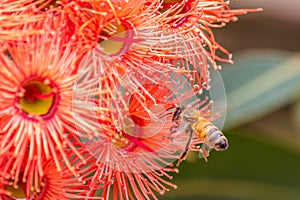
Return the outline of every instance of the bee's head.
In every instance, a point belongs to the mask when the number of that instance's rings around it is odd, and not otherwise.
[[[226,137],[224,136],[220,137],[216,142],[214,148],[216,151],[223,151],[227,149],[229,145],[228,146],[228,141]]]
[[[180,119],[180,116],[184,108],[182,107],[176,107],[175,111],[173,113],[172,121],[175,121]]]

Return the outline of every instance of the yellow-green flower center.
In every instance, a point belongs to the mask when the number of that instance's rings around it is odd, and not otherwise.
[[[52,84],[47,84],[43,83],[46,81],[38,80],[31,80],[24,84],[24,85],[22,89],[23,93],[22,97],[19,98],[19,103],[21,106],[23,111],[28,114],[32,115],[37,116],[37,115],[42,116],[49,114],[55,106],[55,100],[57,99],[56,95],[57,94],[53,92]]]
[[[124,21],[119,22],[115,21],[111,21],[113,22],[108,23],[103,29],[100,34],[99,44],[102,49],[102,52],[108,55],[113,56],[115,55],[118,56],[122,55],[128,51],[130,47],[133,42],[139,42],[133,38],[134,34],[133,30],[131,30],[131,27],[129,23]]]
[[[10,194],[9,196],[5,195],[4,196],[4,200],[24,199],[24,200],[28,198],[29,197],[31,198],[29,199],[34,199],[39,198],[37,199],[42,199],[45,193],[45,189],[47,188],[42,186],[46,184],[44,183],[47,183],[45,178],[44,178],[42,179],[43,183],[42,183],[40,179],[37,179],[37,184],[35,183],[34,182],[32,186],[27,185],[27,182],[25,182],[11,183],[3,188]],[[0,195],[0,199],[2,199],[3,196]],[[29,191],[26,190],[29,189]],[[28,194],[26,193],[29,192]]]
[[[7,199],[26,199],[25,193],[23,187],[22,188],[19,184],[18,187],[19,188],[15,188],[12,186],[8,186],[4,189],[7,191],[11,193],[11,194],[10,198]]]

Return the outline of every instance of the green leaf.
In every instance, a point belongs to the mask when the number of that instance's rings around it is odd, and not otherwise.
[[[226,65],[221,72],[222,74],[226,92],[228,105],[225,126],[226,129],[230,129],[244,124],[259,117],[263,116],[299,98],[300,94],[300,54],[276,50],[264,49],[255,49],[257,50],[248,51],[238,55],[234,65]]]

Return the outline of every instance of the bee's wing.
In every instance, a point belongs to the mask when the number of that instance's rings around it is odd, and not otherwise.
[[[181,125],[174,126],[170,128],[170,135],[172,135],[174,137],[178,136],[177,137],[187,132],[188,128],[188,124],[179,124]]]
[[[188,123],[182,123],[179,127],[177,131],[179,133],[185,133],[189,135],[191,130],[193,132],[191,125]]]

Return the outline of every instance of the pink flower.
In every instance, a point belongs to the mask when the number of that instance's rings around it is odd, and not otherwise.
[[[158,194],[162,194],[177,186],[172,183],[172,173],[179,172],[173,162],[179,159],[177,167],[183,159],[181,154],[187,150],[199,150],[198,145],[204,142],[194,134],[188,134],[183,130],[178,130],[178,123],[171,121],[175,106],[187,106],[199,110],[203,117],[210,120],[214,117],[210,108],[213,103],[207,99],[200,99],[197,95],[203,91],[210,89],[210,65],[215,69],[221,69],[217,62],[231,62],[231,54],[216,42],[211,28],[222,27],[228,22],[236,20],[238,15],[259,10],[231,10],[224,0],[163,0],[146,1],[142,0],[88,0],[72,1],[68,0],[56,1],[45,0],[31,1],[12,1],[4,0],[0,10],[0,41],[3,45],[0,54],[0,198],[72,199],[91,198],[99,194],[100,198],[109,199],[111,195],[115,199],[157,199]]]
[[[73,86],[75,82],[77,69],[76,64],[77,51],[72,48],[72,43],[65,43],[69,39],[67,35],[61,35],[50,28],[52,24],[45,21],[44,29],[47,30],[44,35],[31,36],[27,36],[24,41],[9,45],[7,49],[10,57],[1,52],[0,57],[1,68],[0,75],[0,155],[0,163],[4,165],[5,172],[11,173],[14,178],[16,184],[21,172],[24,174],[24,178],[35,171],[41,178],[44,174],[42,164],[46,160],[53,158],[58,171],[62,171],[62,165],[58,157],[61,156],[64,160],[67,167],[76,175],[75,169],[71,164],[66,153],[66,149],[71,149],[75,156],[82,157],[68,136],[76,137],[76,131],[71,111],[72,105]],[[10,155],[5,163],[5,155]]]
[[[171,109],[177,104],[191,104],[196,107],[205,103],[195,97],[195,93],[188,79],[183,75],[172,70],[153,71],[133,66],[127,66],[120,69],[114,66],[124,66],[117,63],[105,67],[96,50],[87,56],[80,66],[79,74],[74,95],[74,112],[77,128],[81,135],[86,148],[92,156],[88,161],[92,163],[91,173],[95,173],[88,185],[91,189],[89,196],[93,196],[100,189],[101,197],[108,198],[111,191],[115,199],[132,199],[136,198],[143,199],[157,199],[156,195],[165,193],[170,188],[177,188],[174,184],[163,178],[172,179],[169,173],[178,171],[172,163],[181,156],[189,140],[189,134],[181,134],[174,137],[170,135],[170,130],[173,125]],[[153,62],[153,70],[157,66]]]
[[[62,167],[62,169],[58,172],[55,162],[56,162],[52,157],[48,160],[43,160],[41,164],[43,171],[43,176],[41,176],[36,172],[39,170],[31,170],[29,174],[25,176],[22,172],[18,178],[17,176],[17,181],[12,179],[12,177],[8,175],[0,178],[0,199],[13,199],[18,198],[51,200],[54,199],[66,200],[71,199],[86,199],[86,194],[90,191],[86,182],[90,174],[86,174],[89,172],[89,167],[84,167],[76,170],[79,176],[74,176],[74,174],[70,171],[63,158],[59,154],[58,158],[59,162]],[[74,157],[74,153],[71,151],[67,151],[66,153],[70,162],[72,166],[76,166],[81,162],[78,158]],[[32,163],[31,167],[34,168],[40,165],[36,163]],[[84,154],[84,150],[80,150],[82,154]],[[92,199],[101,199],[96,197]],[[37,163],[37,160],[33,161]]]

